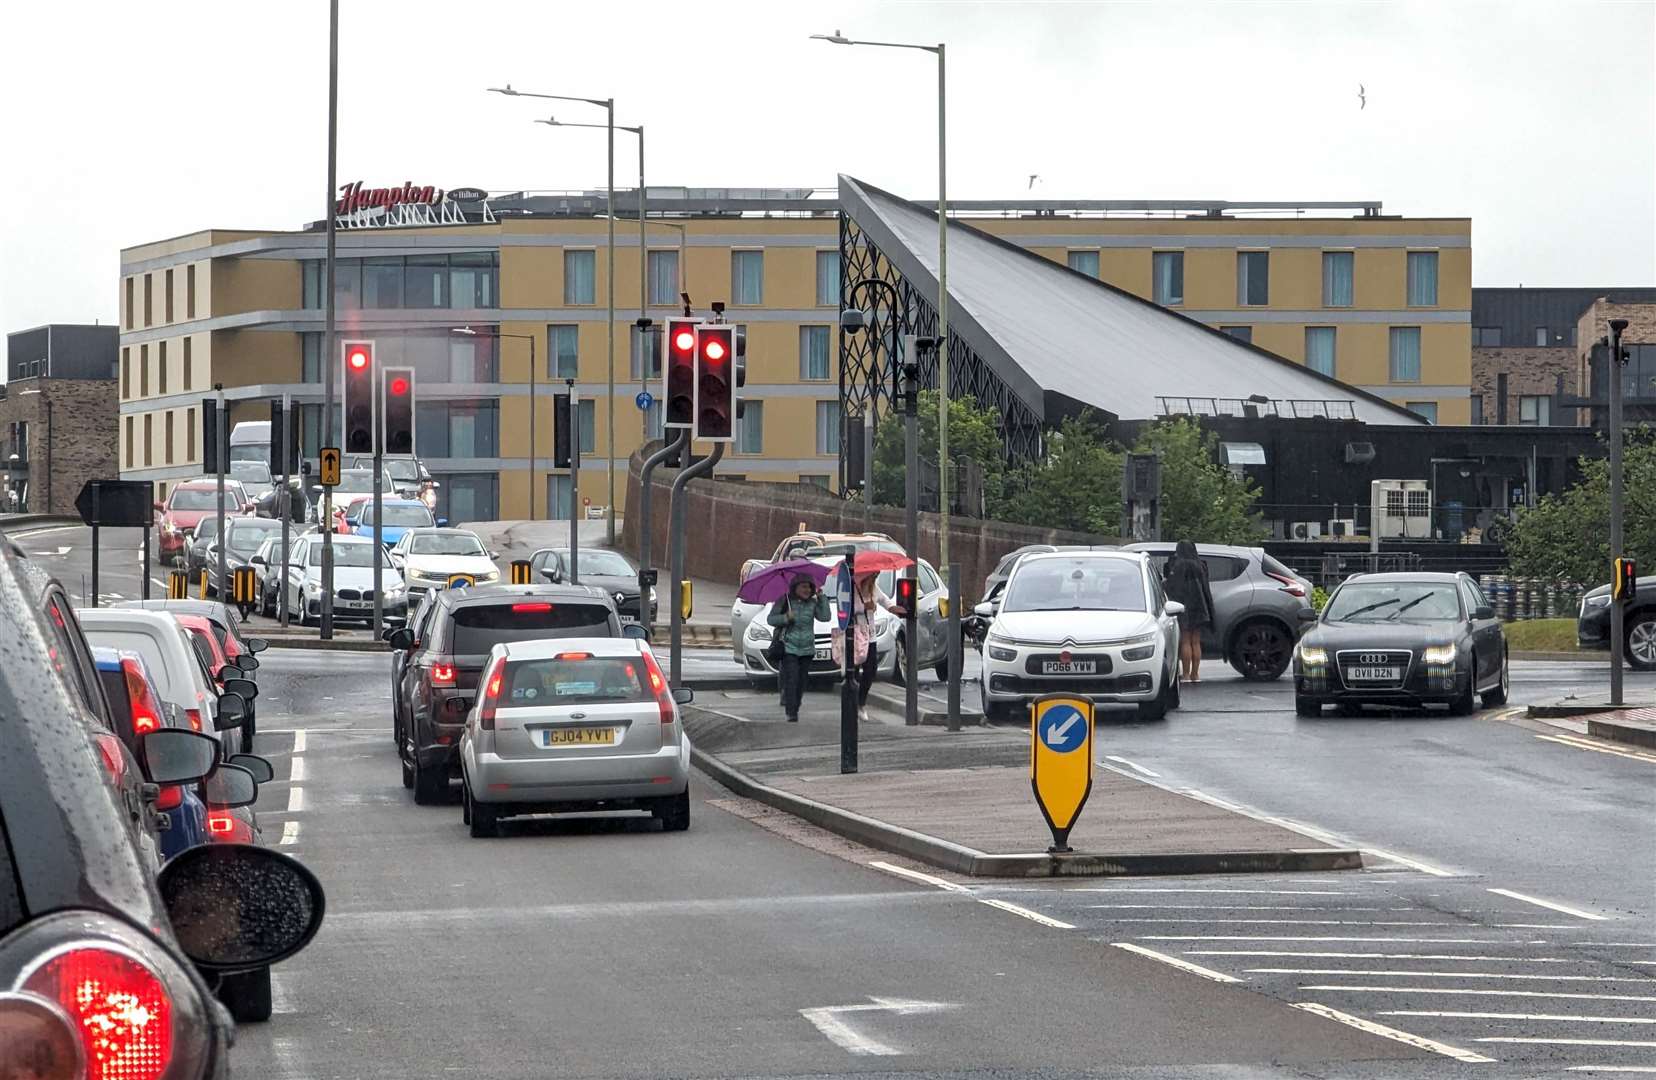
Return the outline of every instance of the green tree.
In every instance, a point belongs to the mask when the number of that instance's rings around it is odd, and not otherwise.
[[[982,468],[986,503],[992,508],[998,505],[1005,471],[1004,454],[998,415],[994,410],[980,407],[973,399],[950,400],[949,415],[950,458],[956,465],[969,458]],[[900,506],[905,504],[905,441],[903,416],[894,412],[886,412],[876,431],[873,470],[875,501],[880,504]],[[919,394],[917,415],[918,455],[921,461],[938,461],[938,394],[926,389]]]
[[[1609,545],[1609,469],[1607,457],[1580,458],[1582,480],[1560,495],[1547,495],[1518,516],[1507,549],[1509,568],[1514,574],[1570,581],[1595,586],[1609,580],[1612,555]],[[1639,561],[1642,570],[1656,560],[1656,428],[1644,426],[1627,429],[1624,442],[1624,537],[1626,553]]]
[[[1048,435],[1044,458],[1022,464],[1008,473],[1002,500],[994,515],[1000,519],[1024,524],[1117,535],[1121,528],[1121,485],[1123,456],[1120,448],[1107,440],[1102,426],[1091,412],[1064,420],[1058,432]]]
[[[1187,417],[1158,422],[1143,431],[1134,449],[1139,452],[1158,452],[1161,456],[1161,532],[1164,538],[1223,544],[1255,544],[1267,533],[1253,507],[1261,492],[1249,478],[1238,478],[1217,462],[1218,436]]]

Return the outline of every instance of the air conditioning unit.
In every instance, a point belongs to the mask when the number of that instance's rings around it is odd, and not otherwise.
[[[1315,540],[1322,536],[1322,525],[1318,522],[1297,522],[1292,524],[1290,532],[1290,538],[1299,541]]]
[[[1371,480],[1371,518],[1375,535],[1381,538],[1399,538],[1428,539],[1431,534],[1431,490],[1426,480]]]
[[[1330,536],[1336,538],[1349,538],[1356,535],[1356,519],[1330,519],[1327,523],[1327,531]]]
[[[1367,464],[1372,462],[1376,456],[1373,442],[1363,441],[1354,441],[1345,443],[1344,450],[1344,459],[1346,464]]]

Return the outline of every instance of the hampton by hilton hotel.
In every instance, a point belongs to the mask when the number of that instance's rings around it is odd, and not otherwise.
[[[381,366],[410,366],[417,371],[416,452],[442,482],[440,508],[453,521],[521,518],[530,514],[566,516],[572,501],[568,473],[551,467],[553,394],[572,378],[581,401],[581,504],[607,505],[609,428],[605,198],[602,192],[496,195],[408,183],[390,189],[352,183],[341,188],[336,291],[339,336],[373,338]],[[1119,202],[962,203],[958,213],[972,225],[1448,424],[1469,423],[1471,264],[1469,220],[1382,216],[1376,204],[1307,204],[1150,213]],[[648,315],[659,325],[688,291],[698,313],[723,300],[729,320],[748,328],[747,411],[720,476],[832,484],[837,475],[840,429],[837,310],[840,299],[840,208],[834,190],[651,188],[648,192],[647,252],[640,252],[634,191],[616,192],[614,452],[617,502],[624,500],[627,456],[660,431],[660,406],[639,410],[639,391],[659,393],[652,359],[640,357],[635,332],[643,270]],[[303,454],[314,460],[320,441],[325,232],[315,225],[292,231],[210,229],[122,250],[119,457],[122,475],[169,484],[201,472],[200,402],[220,382],[238,420],[268,417],[264,401],[289,392],[303,414]],[[531,339],[537,467],[530,473]]]

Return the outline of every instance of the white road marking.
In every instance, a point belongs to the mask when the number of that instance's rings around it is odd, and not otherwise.
[[[1443,1018],[1463,1018],[1581,1023],[1646,1024],[1656,1024],[1656,1018],[1636,1017],[1606,1017],[1563,1014],[1538,1014],[1495,1012],[1468,1012],[1407,1010],[1382,1012],[1377,1015],[1434,1017]]]
[[[1590,1072],[1656,1074],[1656,1066],[1593,1065],[1567,1067],[1567,1071]]]
[[[1442,972],[1380,969],[1339,969],[1251,968],[1248,972],[1309,975],[1389,976],[1424,978],[1478,978],[1523,981],[1581,981],[1599,983],[1656,983],[1656,978],[1604,977],[1597,975],[1566,975],[1508,974],[1489,972]]]
[[[1231,894],[1297,895],[1322,896],[1342,896],[1351,894],[1341,890],[1315,890],[1223,888],[1117,886],[1069,887],[1065,891],[1075,892],[1126,893],[1176,893]]]
[[[1632,1047],[1656,1047],[1656,1040],[1612,1040],[1577,1038],[1511,1037],[1482,1037],[1474,1040],[1483,1043],[1601,1046]]]
[[[1167,903],[1143,904],[1119,904],[1110,903],[1084,905],[1090,909],[1111,910],[1149,910],[1266,911],[1311,912],[1323,911],[1368,912],[1416,910],[1412,908],[1347,907],[1332,905],[1256,905],[1234,904],[1189,904]]]
[[[1195,789],[1185,789],[1182,793],[1188,796],[1221,808],[1239,812],[1243,809],[1240,806],[1207,794]]]
[[[299,822],[290,820],[284,823],[282,835],[279,841],[279,846],[290,846],[296,843],[298,839],[300,828]]]
[[[294,741],[293,754],[301,754],[305,752],[307,740],[307,734],[305,729],[297,729],[294,733]]]
[[[1160,774],[1122,757],[1107,755],[1106,760],[1113,761],[1126,766],[1144,775],[1155,778],[1159,778]]]
[[[1520,997],[1643,1002],[1656,1002],[1656,996],[1586,994],[1582,993],[1477,989],[1449,989],[1437,987],[1391,987],[1340,985],[1305,985],[1298,989],[1310,991],[1336,991],[1386,993],[1404,993],[1432,995]]]
[[[1055,929],[1075,929],[1073,925],[1047,916],[1017,904],[991,897],[977,896],[967,887],[935,876],[882,861],[872,861],[869,865],[889,873],[948,891],[965,893],[978,902],[1019,916]]]
[[[1410,920],[1406,921],[1315,919],[1229,918],[1178,918],[1122,917],[1112,921],[1127,923],[1192,923],[1215,924],[1244,924],[1340,926],[1403,926],[1426,927],[1457,927],[1461,924],[1439,921]]]
[[[1485,938],[1419,938],[1376,936],[1283,936],[1261,935],[1142,935],[1141,940],[1180,941],[1251,941],[1296,942],[1423,943],[1448,944],[1492,944]]]
[[[890,1012],[900,1016],[916,1015],[947,1010],[958,1007],[950,1003],[871,997],[868,1004],[806,1008],[799,1010],[800,1015],[809,1021],[830,1041],[850,1053],[862,1056],[893,1056],[901,1054],[900,1050],[863,1035],[841,1018],[843,1014],[869,1012]]]
[[[291,758],[290,775],[290,783],[297,783],[302,782],[306,777],[306,769],[305,758],[298,756]]]
[[[287,808],[287,812],[292,813],[302,812],[304,808],[304,797],[303,788],[298,786],[294,786],[290,788],[290,794]]]
[[[1583,919],[1595,921],[1608,921],[1608,917],[1560,904],[1502,888],[1488,888],[1489,892]]]
[[[270,976],[272,1015],[284,1015],[291,1014],[295,1011],[288,993],[284,976],[278,971],[272,970]]]
[[[1429,875],[1439,877],[1451,877],[1456,876],[1453,872],[1407,857],[1385,850],[1364,846],[1363,851],[1384,860],[1400,864]]]
[[[1051,928],[1060,929],[1075,929],[1074,925],[1043,915],[1028,908],[999,899],[987,897],[977,897],[978,902],[1022,917]]]
[[[1186,950],[1185,955],[1204,955],[1315,958],[1402,959],[1413,959],[1439,961],[1560,963],[1587,963],[1592,961],[1566,958],[1542,958],[1461,954],[1379,953],[1319,951],[1306,952],[1262,950]]]
[[[1293,1007],[1342,1023],[1354,1028],[1459,1060],[1466,1063],[1490,1063],[1496,1059],[1361,1018],[1318,1003],[1294,1003]]]
[[[1183,971],[1220,983],[1239,983],[1244,980],[1178,958],[1164,953],[1127,942],[1111,942],[1114,947],[1164,963]]]
[[[970,892],[965,886],[918,871],[881,861],[873,861],[869,865],[883,871],[950,891]]]

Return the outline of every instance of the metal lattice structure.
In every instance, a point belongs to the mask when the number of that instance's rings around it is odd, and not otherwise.
[[[860,308],[867,317],[867,329],[857,332],[839,331],[839,388],[842,424],[840,463],[840,490],[849,490],[846,426],[851,417],[860,416],[868,423],[878,424],[882,416],[894,414],[894,363],[904,334],[935,338],[938,324],[935,306],[927,295],[935,295],[935,282],[924,282],[925,293],[906,278],[849,215],[839,215],[840,312]],[[968,398],[997,413],[1003,451],[1007,459],[1040,457],[1044,449],[1041,417],[1006,385],[951,325],[948,348],[951,399]],[[938,388],[938,352],[932,351],[921,354],[920,383],[923,388]]]

